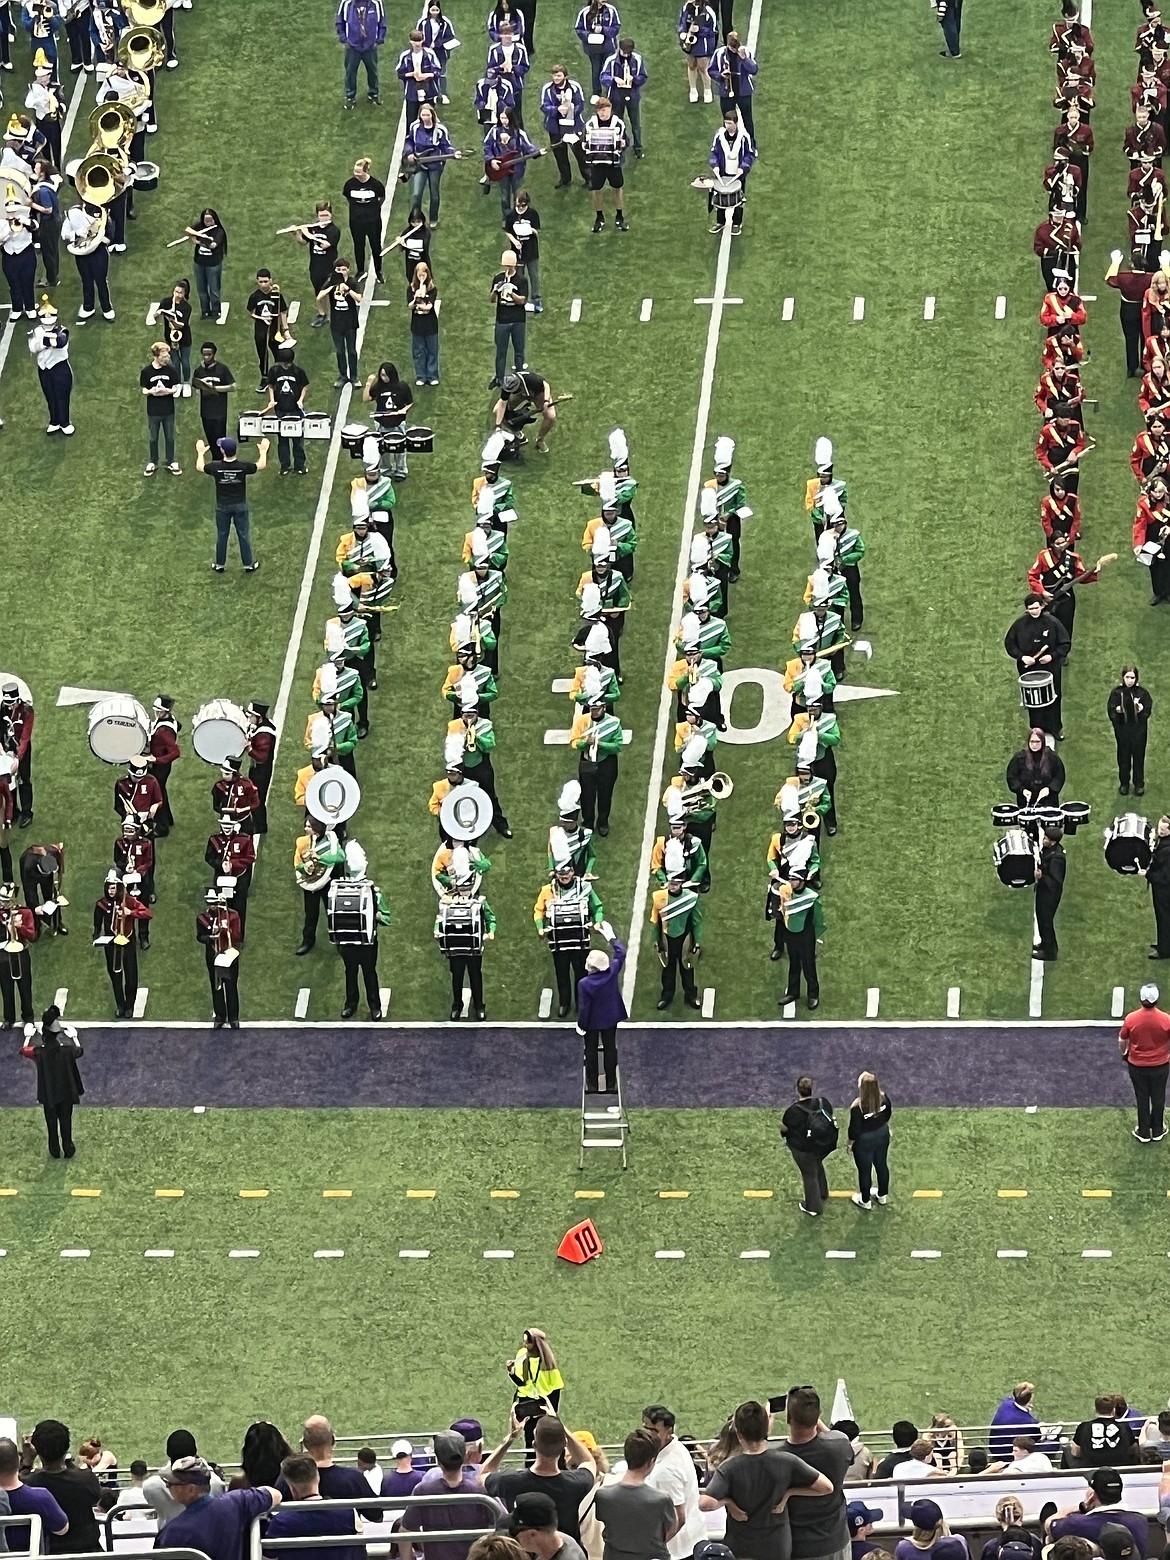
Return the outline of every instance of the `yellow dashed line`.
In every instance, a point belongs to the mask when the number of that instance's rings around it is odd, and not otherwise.
[[[16,1188],[0,1188],[0,1197],[13,1197],[19,1195],[19,1190]],[[1170,1196],[1170,1192],[1168,1192],[1168,1196]]]
[[[758,1199],[769,1199],[773,1198],[774,1194],[773,1190],[763,1189],[745,1189],[743,1193],[743,1198]]]
[[[183,1197],[185,1194],[183,1189],[165,1189],[156,1189],[154,1194],[156,1198],[173,1199]]]
[[[919,1189],[912,1192],[912,1198],[931,1199],[940,1199],[943,1195],[942,1190],[933,1189],[925,1190]]]
[[[514,1190],[495,1189],[490,1192],[491,1199],[506,1200],[518,1199],[520,1195],[520,1191]]]
[[[70,1194],[72,1197],[83,1198],[96,1198],[100,1197],[101,1193],[100,1189],[86,1188],[72,1188]]]
[[[1112,1191],[1108,1189],[1085,1189],[1081,1194],[1083,1198],[1103,1198],[1107,1199],[1112,1197]]]
[[[327,1189],[322,1192],[323,1198],[336,1199],[345,1199],[352,1198],[353,1194],[352,1190],[348,1189]]]
[[[434,1199],[437,1192],[433,1189],[408,1189],[405,1196],[410,1199]]]
[[[681,1190],[660,1190],[657,1195],[660,1199],[681,1200],[687,1199],[690,1195],[689,1191]]]
[[[830,1198],[848,1200],[853,1194],[847,1190],[830,1190],[828,1194]]]
[[[269,1196],[268,1190],[252,1189],[241,1189],[239,1193],[239,1198],[254,1199],[263,1199]]]
[[[1019,1199],[1026,1198],[1028,1194],[1027,1190],[1017,1189],[1001,1189],[997,1192],[997,1196],[1002,1199]]]
[[[577,1190],[574,1194],[576,1200],[602,1200],[605,1196],[605,1192],[600,1190]]]

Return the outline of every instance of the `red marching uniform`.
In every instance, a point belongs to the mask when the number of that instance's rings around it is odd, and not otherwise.
[[[4,1028],[12,1027],[16,1021],[16,996],[20,998],[20,1019],[23,1024],[35,1021],[32,997],[31,976],[31,963],[27,947],[38,937],[38,927],[32,911],[25,907],[13,907],[6,911],[0,908],[0,930],[3,942],[19,942],[22,946],[19,953],[0,952],[0,995],[2,999]]]
[[[17,770],[15,781],[15,810],[17,821],[24,827],[31,821],[33,812],[33,790],[31,777],[32,739],[35,722],[35,713],[32,707],[20,697],[18,685],[10,685],[10,691],[0,703],[0,748],[17,758]]]
[[[218,817],[226,814],[241,824],[242,828],[251,832],[252,816],[260,805],[259,792],[250,779],[238,777],[229,780],[222,778],[214,783],[211,795],[211,806]]]
[[[1048,473],[1072,459],[1081,455],[1086,447],[1082,429],[1075,425],[1075,434],[1071,436],[1067,431],[1059,430],[1052,421],[1042,427],[1036,444],[1035,455],[1042,468]],[[1076,473],[1069,473],[1070,477]]]
[[[135,922],[149,922],[153,912],[135,896],[119,890],[116,885],[109,885],[95,904],[93,920],[93,939],[107,939],[102,945],[116,1008],[116,1016],[120,1018],[132,1017],[138,988],[137,944],[133,935]],[[120,932],[129,939],[124,945],[112,941]],[[109,892],[114,887],[114,898]]]
[[[1086,584],[1096,582],[1100,576],[1095,572],[1085,572],[1083,560],[1079,554],[1070,547],[1062,554],[1058,554],[1049,547],[1041,550],[1027,577],[1029,591],[1041,595],[1048,596],[1058,587],[1073,577]]]
[[[225,833],[222,829],[208,838],[204,859],[217,876],[232,876],[235,880],[231,903],[240,921],[240,942],[242,946],[246,924],[247,902],[255,856],[255,846],[252,836],[246,833]]]
[[[1170,466],[1170,438],[1164,433],[1158,436],[1146,431],[1138,435],[1131,450],[1130,463],[1132,472],[1137,480],[1144,483],[1153,475],[1165,472]]]
[[[1053,290],[1045,295],[1040,312],[1040,321],[1050,332],[1067,325],[1080,326],[1085,323],[1087,316],[1083,303],[1078,295],[1071,291],[1063,299]]]
[[[153,819],[162,806],[163,796],[158,780],[151,774],[131,775],[120,777],[114,784],[114,806],[116,814],[122,818],[131,817],[139,819],[145,816]]]
[[[1062,56],[1068,52],[1071,39],[1076,38],[1082,43],[1088,56],[1094,53],[1094,44],[1090,29],[1082,23],[1070,20],[1053,23],[1050,45],[1050,51]]]
[[[1067,338],[1055,331],[1046,336],[1042,347],[1041,356],[1042,364],[1045,369],[1051,368],[1058,361],[1070,366],[1081,362],[1084,352],[1084,347],[1077,331],[1073,328],[1071,336]]]
[[[1163,539],[1161,535],[1162,528],[1170,523],[1170,498],[1164,496],[1159,500],[1151,501],[1149,494],[1143,493],[1139,498],[1132,530],[1132,544],[1135,549],[1140,548],[1150,541]]]
[[[1083,391],[1078,371],[1066,371],[1062,378],[1055,378],[1050,369],[1042,375],[1034,396],[1034,403],[1043,416],[1048,416],[1050,406],[1054,403],[1064,403],[1078,408],[1083,398]]]
[[[1050,494],[1045,495],[1040,506],[1040,522],[1047,538],[1051,540],[1053,534],[1062,533],[1068,536],[1071,542],[1075,542],[1080,532],[1081,516],[1078,496],[1074,493],[1066,493],[1063,499],[1058,500]]]
[[[1144,375],[1139,388],[1138,399],[1139,408],[1144,416],[1151,411],[1165,408],[1170,399],[1170,368],[1163,365],[1167,370],[1158,375],[1151,370]]]
[[[169,800],[168,787],[171,767],[181,756],[181,751],[177,738],[178,723],[168,709],[156,713],[149,742],[150,774],[158,781],[163,799],[163,804],[156,822],[156,833],[160,838],[169,833],[175,822]]]

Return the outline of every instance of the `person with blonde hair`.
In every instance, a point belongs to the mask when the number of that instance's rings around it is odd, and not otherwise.
[[[888,1202],[889,1188],[888,1155],[892,1104],[872,1072],[864,1071],[858,1077],[858,1094],[851,1105],[846,1147],[853,1158],[858,1176],[859,1190],[852,1194],[852,1202],[867,1212],[872,1209],[871,1178],[876,1175],[876,1201],[883,1206]]]
[[[963,1437],[953,1417],[944,1411],[933,1416],[928,1434],[933,1448],[931,1460],[938,1469],[951,1476],[957,1475],[966,1462],[966,1455]],[[871,1074],[863,1074],[862,1078],[873,1078]]]

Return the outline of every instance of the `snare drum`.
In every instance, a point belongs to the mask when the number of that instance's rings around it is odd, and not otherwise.
[[[588,901],[584,899],[553,899],[549,905],[548,922],[549,931],[548,938],[550,947],[556,952],[577,952],[589,949],[591,927]]]
[[[1061,811],[1065,832],[1071,835],[1075,833],[1078,827],[1085,825],[1089,822],[1091,809],[1089,804],[1075,801],[1062,804]]]
[[[353,944],[370,945],[376,940],[376,910],[373,886],[368,882],[354,882],[335,881],[330,884],[326,904],[330,940],[336,944]]]
[[[135,164],[132,171],[132,182],[136,191],[151,191],[158,188],[160,176],[160,168],[158,164],[150,161],[142,161]]]
[[[237,438],[242,441],[250,441],[262,437],[262,419],[259,412],[241,413],[238,419]]]
[[[1009,829],[993,847],[993,859],[1000,881],[1010,888],[1032,887],[1035,883],[1036,861],[1035,847],[1031,838],[1025,830],[1017,827]]]
[[[1045,708],[1055,703],[1056,699],[1053,674],[1049,669],[1033,668],[1019,674],[1020,701],[1022,707],[1033,709]]]
[[[1136,875],[1139,869],[1148,867],[1152,852],[1150,840],[1151,831],[1148,819],[1143,816],[1131,813],[1116,818],[1105,832],[1105,861],[1110,868],[1122,875]]]
[[[192,745],[197,755],[210,764],[221,766],[228,757],[240,757],[244,751],[247,738],[247,718],[242,708],[228,700],[212,700],[196,711],[192,724]]]
[[[481,957],[483,952],[484,936],[482,899],[469,900],[444,900],[439,905],[439,945],[445,957]]]
[[[327,440],[331,438],[331,419],[329,413],[319,412],[305,412],[303,422],[303,437],[307,440]]]
[[[434,432],[429,426],[417,425],[406,429],[405,437],[407,449],[413,453],[428,453],[433,452],[434,444]]]
[[[130,696],[115,696],[100,701],[91,708],[88,725],[88,738],[91,751],[106,764],[121,765],[146,752],[149,744],[149,719],[143,706]]]
[[[733,209],[743,203],[743,179],[738,176],[716,175],[712,183],[712,205],[714,209],[723,210]]]
[[[341,432],[341,444],[354,459],[362,459],[364,441],[374,431],[368,423],[350,422],[343,425]]]

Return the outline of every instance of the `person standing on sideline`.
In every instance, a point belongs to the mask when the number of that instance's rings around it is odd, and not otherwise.
[[[1126,1062],[1135,1097],[1138,1120],[1131,1134],[1141,1143],[1161,1141],[1167,1134],[1164,1112],[1167,1078],[1170,1073],[1170,1015],[1158,1007],[1159,987],[1150,982],[1142,986],[1139,992],[1141,1007],[1125,1016],[1118,1037],[1119,1051]]]
[[[1153,710],[1153,697],[1141,686],[1138,668],[1134,665],[1126,665],[1122,670],[1120,683],[1109,693],[1107,704],[1107,715],[1113,727],[1116,744],[1120,795],[1129,795],[1131,780],[1135,796],[1143,796],[1145,788],[1144,770],[1148,723]]]
[[[961,58],[961,32],[963,0],[930,0],[931,6],[935,12],[943,34],[944,48],[939,51],[941,57],[955,59]]]
[[[841,1560],[850,1555],[850,1534],[843,1486],[853,1460],[853,1451],[849,1438],[839,1431],[825,1429],[821,1421],[820,1397],[812,1387],[799,1387],[787,1393],[785,1411],[788,1435],[779,1445],[814,1468],[831,1482],[831,1492],[820,1497],[792,1501],[788,1507],[792,1560]]]
[[[181,468],[176,458],[175,439],[175,403],[182,391],[181,375],[172,362],[170,347],[164,342],[155,342],[151,348],[151,361],[139,374],[141,392],[146,401],[149,441],[149,458],[143,474],[151,477],[156,473],[159,454],[159,436],[162,432],[167,468],[172,475],[182,475]]]
[[[1146,271],[1139,254],[1132,254],[1126,269],[1122,270],[1123,255],[1121,249],[1111,252],[1111,263],[1105,277],[1107,285],[1117,290],[1120,296],[1120,321],[1125,341],[1127,378],[1140,377],[1143,340],[1141,321],[1142,312],[1141,305],[1154,273]]]
[[[601,930],[612,948],[612,956],[601,950],[593,950],[586,957],[585,974],[577,984],[577,1032],[583,1037],[584,1053],[583,1060],[587,1092],[616,1094],[618,1063],[616,1036],[618,1025],[628,1017],[621,991],[620,982],[626,956],[626,947],[613,933],[608,923],[603,923]],[[601,1089],[598,1062],[599,1050],[603,1060],[605,1087]]]
[[[197,442],[197,471],[210,476],[215,484],[216,551],[213,572],[225,572],[228,545],[231,529],[235,526],[244,572],[254,572],[259,566],[252,552],[250,532],[250,507],[247,500],[246,479],[265,469],[269,442],[267,438],[260,440],[257,462],[241,461],[237,458],[237,440],[229,436],[218,440],[219,458],[207,461],[209,446],[202,441]]]
[[[796,1101],[785,1110],[780,1126],[780,1132],[801,1174],[803,1187],[803,1197],[799,1204],[800,1210],[811,1216],[819,1216],[829,1193],[823,1162],[837,1147],[838,1127],[833,1117],[831,1102],[825,1097],[814,1095],[814,1080],[805,1074],[796,1081]]]
[[[507,368],[508,345],[512,348],[515,371],[519,372],[525,368],[526,325],[527,315],[526,311],[527,295],[523,280],[519,275],[517,254],[510,250],[506,250],[501,254],[500,269],[493,277],[488,298],[495,300],[495,374],[488,388],[497,388],[502,385]]]
[[[200,361],[192,374],[192,382],[200,397],[200,417],[205,438],[209,447],[216,448],[220,439],[228,435],[228,395],[239,388],[230,369],[217,359],[217,347],[213,341],[204,341],[200,348]]]
[[[505,1362],[505,1368],[514,1386],[514,1403],[529,1400],[548,1403],[551,1414],[559,1414],[560,1397],[564,1384],[557,1360],[544,1331],[538,1328],[529,1328],[524,1330],[521,1348],[513,1359]],[[526,1445],[530,1447],[538,1416],[529,1415],[524,1421]]]
[[[1043,830],[1039,861],[1035,874],[1035,912],[1038,940],[1032,951],[1033,959],[1045,962],[1055,962],[1058,956],[1058,947],[1054,924],[1054,917],[1062,897],[1066,870],[1066,859],[1062,844],[1063,830],[1060,825],[1048,825]]]
[[[72,1113],[85,1090],[76,1064],[83,1050],[75,1030],[62,1024],[59,1007],[52,1005],[43,1011],[40,1029],[27,1028],[21,1054],[35,1061],[37,1072],[37,1102],[42,1106],[47,1130],[49,1155],[54,1158],[73,1158],[75,1151],[72,1130]]]
[[[428,262],[421,261],[415,266],[412,279],[407,289],[407,303],[410,314],[411,344],[417,385],[429,384],[435,387],[440,383],[438,297],[437,288]]]
[[[352,110],[356,101],[359,64],[365,66],[368,102],[375,105],[379,103],[378,49],[385,40],[387,29],[386,18],[382,0],[340,0],[335,21],[338,40],[344,47],[344,107]]]
[[[847,1142],[848,1150],[853,1157],[858,1176],[859,1190],[852,1195],[852,1201],[866,1211],[871,1210],[871,1173],[876,1174],[876,1201],[883,1206],[888,1202],[889,1184],[888,1154],[892,1105],[873,1073],[865,1071],[858,1077],[858,1097],[851,1103]]]
[[[1146,879],[1150,887],[1156,926],[1156,941],[1150,945],[1149,958],[1154,959],[1170,958],[1170,815],[1161,815],[1156,826],[1151,860],[1147,868],[1138,867],[1139,875]]]

